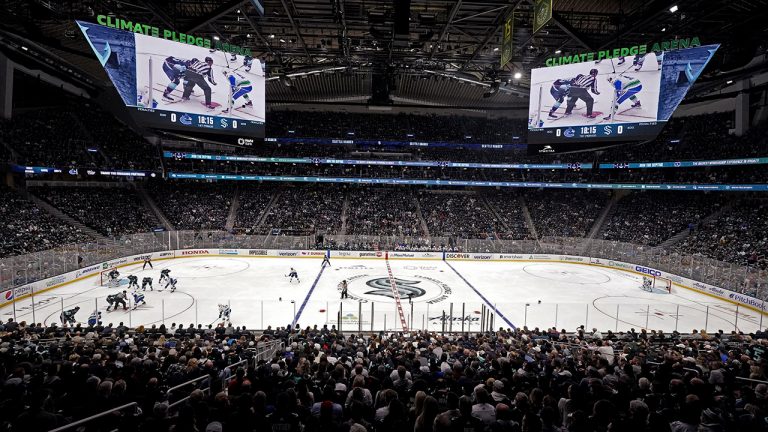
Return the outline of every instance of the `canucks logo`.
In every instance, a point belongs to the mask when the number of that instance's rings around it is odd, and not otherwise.
[[[569,127],[563,133],[565,137],[569,138],[573,138],[575,135],[575,131],[573,128]]]
[[[414,298],[422,296],[426,294],[426,290],[417,286],[421,281],[406,280],[397,278],[394,278],[393,280],[401,298],[406,298],[410,296]],[[381,278],[373,279],[366,282],[366,284],[373,289],[364,294],[374,295],[391,298],[394,298],[389,278],[383,277]]]
[[[192,124],[192,117],[188,114],[185,113],[180,117],[179,122],[184,125],[186,125],[188,126]]]

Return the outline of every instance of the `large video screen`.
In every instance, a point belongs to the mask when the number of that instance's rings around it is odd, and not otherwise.
[[[265,118],[265,75],[263,66],[259,59],[134,33],[85,22],[77,22],[126,106],[132,109],[132,114],[139,124],[153,128],[184,131],[197,134],[204,132],[235,135],[244,139],[263,138]]]
[[[672,51],[652,52],[630,56],[535,69],[531,72],[531,89],[528,126],[528,143],[535,144],[635,141],[649,140],[656,137],[714,54],[719,45],[710,45]]]

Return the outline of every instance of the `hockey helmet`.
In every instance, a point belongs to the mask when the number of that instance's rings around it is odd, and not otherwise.
[[[593,68],[593,69],[590,70],[590,75],[593,76],[597,76],[598,72],[598,70]]]
[[[208,63],[209,65],[213,64],[213,59],[210,57],[206,57],[205,59],[205,63]]]

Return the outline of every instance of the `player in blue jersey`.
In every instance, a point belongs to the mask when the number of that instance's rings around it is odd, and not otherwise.
[[[163,70],[168,77],[170,81],[163,93],[163,99],[170,101],[174,101],[176,100],[169,95],[177,87],[184,75],[187,69],[187,60],[182,59],[171,56],[166,58],[162,66]]]
[[[550,90],[550,93],[555,100],[555,102],[549,112],[548,117],[551,119],[555,119],[559,117],[554,114],[561,105],[565,100],[569,93],[570,88],[572,84],[573,79],[558,79],[554,81]]]
[[[133,310],[134,309],[135,310],[141,304],[146,304],[145,298],[143,293],[135,292],[133,292],[134,304]]]
[[[89,316],[88,321],[88,325],[91,326],[95,326],[99,324],[101,324],[101,312],[99,311],[95,311]]]
[[[161,270],[160,277],[158,281],[159,284],[163,284],[161,283],[166,282],[170,279],[170,274],[171,270],[166,268]]]
[[[300,283],[300,282],[297,271],[293,268],[291,267],[289,274],[286,276],[290,278],[289,281],[290,284],[292,282],[294,278]]]
[[[618,110],[620,105],[625,101],[629,99],[633,102],[631,108],[641,107],[641,103],[637,95],[642,89],[642,84],[638,79],[628,76],[619,77],[617,78],[609,77],[608,81],[613,87],[616,93],[614,106],[612,108],[613,116]],[[613,117],[610,114],[603,119],[605,120],[609,120]]]

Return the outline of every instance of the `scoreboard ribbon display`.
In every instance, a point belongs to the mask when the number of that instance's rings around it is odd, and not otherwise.
[[[542,68],[532,70],[528,126],[528,143],[533,144],[593,143],[649,140],[655,138],[669,119],[717,50],[720,45],[708,45],[672,51],[663,51]]]

